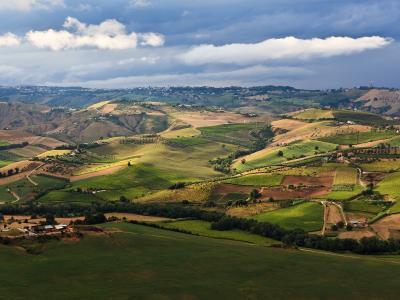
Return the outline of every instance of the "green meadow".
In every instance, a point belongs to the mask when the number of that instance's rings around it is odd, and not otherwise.
[[[36,255],[27,254],[20,250],[7,246],[0,246],[0,294],[6,299],[43,299],[44,295],[50,299],[221,299],[265,299],[266,295],[271,299],[325,299],[328,294],[330,299],[396,299],[399,291],[398,282],[400,267],[395,258],[393,262],[368,257],[332,255],[327,253],[277,249],[255,244],[196,236],[125,223],[110,223],[103,227],[119,230],[109,235],[87,235],[78,242],[53,242],[43,245],[43,253]]]
[[[306,231],[316,231],[321,229],[323,225],[323,207],[321,204],[314,202],[306,202],[304,203],[298,204],[290,207],[276,210],[260,214],[253,217],[255,220],[263,222],[268,222],[279,225],[287,229],[294,229],[298,228],[303,229]]]

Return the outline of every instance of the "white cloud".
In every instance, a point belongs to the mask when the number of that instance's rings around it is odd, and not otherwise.
[[[15,35],[11,33],[7,33],[3,35],[0,35],[0,47],[9,47],[16,46],[20,45],[20,39]]]
[[[137,8],[147,7],[152,5],[151,1],[149,0],[131,0],[130,2],[130,6]]]
[[[33,9],[49,9],[57,7],[65,7],[65,5],[64,0],[0,0],[0,10],[14,10],[27,11]]]
[[[158,47],[164,45],[165,41],[165,37],[163,35],[154,33],[143,33],[145,34],[141,34],[140,36],[142,40],[141,45],[143,46],[147,46]]]
[[[325,39],[316,38],[310,39],[299,39],[294,37],[290,37],[273,39],[268,39],[262,42],[253,44],[230,44],[221,46],[209,45],[201,45],[193,48],[182,55],[181,58],[185,63],[192,65],[216,64],[220,63],[225,64],[251,64],[260,63],[273,60],[294,59],[307,59],[321,57],[328,57],[358,53],[371,49],[376,49],[384,47],[390,44],[393,40],[377,36],[371,37],[352,38],[350,37],[329,37]]]
[[[56,51],[67,49],[74,49],[87,47],[94,48],[112,50],[119,50],[136,48],[139,40],[141,45],[146,46],[158,47],[164,45],[164,36],[157,33],[143,33],[127,32],[125,25],[115,20],[107,20],[97,25],[88,24],[81,22],[76,18],[68,17],[63,26],[66,29],[58,31],[51,29],[43,31],[31,31],[26,34],[26,38],[34,47],[50,49]]]

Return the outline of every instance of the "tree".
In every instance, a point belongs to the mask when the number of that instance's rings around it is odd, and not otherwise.
[[[127,197],[123,196],[120,197],[120,202],[124,203],[128,203],[129,201],[129,199]]]
[[[48,214],[47,216],[46,214],[45,220],[46,218],[45,224],[48,225],[54,225],[58,224],[56,220],[55,219],[54,215],[52,215]]]
[[[342,228],[344,228],[344,222],[342,221],[340,221],[336,224],[339,229]]]
[[[253,189],[250,193],[250,200],[254,202],[257,202],[255,201],[263,195],[257,190],[257,189]]]
[[[352,231],[353,227],[349,224],[346,226],[346,230],[348,231]]]
[[[331,230],[333,231],[337,231],[338,230],[338,226],[335,224],[331,226]]]
[[[278,156],[281,157],[283,157],[284,154],[282,150],[279,150],[278,152]]]
[[[243,164],[247,163],[246,162],[246,159],[242,159],[241,162]]]

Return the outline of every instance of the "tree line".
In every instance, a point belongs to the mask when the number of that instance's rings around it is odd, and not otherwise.
[[[221,231],[238,229],[244,231],[273,239],[294,247],[302,247],[337,252],[349,252],[361,254],[365,254],[400,253],[400,240],[388,239],[390,240],[381,240],[375,237],[365,237],[360,240],[332,238],[310,234],[301,229],[288,230],[283,228],[278,225],[265,222],[259,222],[255,220],[233,217],[228,216],[221,212],[213,211],[208,211],[188,205],[174,204],[140,203],[131,203],[115,202],[113,203],[71,204],[35,204],[23,205],[9,204],[0,206],[0,214],[7,215],[38,215],[47,216],[52,215],[60,217],[86,216],[85,224],[98,224],[106,221],[103,214],[109,212],[114,212],[133,213],[143,215],[156,216],[176,219],[179,218],[189,218],[211,222],[211,229]]]

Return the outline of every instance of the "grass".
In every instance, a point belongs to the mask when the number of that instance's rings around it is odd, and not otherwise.
[[[241,163],[241,159],[237,160],[232,166],[239,171],[243,171],[259,167],[266,166],[275,165],[280,164],[288,160],[299,158],[303,156],[311,156],[320,153],[332,151],[336,148],[335,144],[328,143],[314,140],[310,140],[306,141],[296,142],[287,146],[281,147],[268,148],[249,155],[245,157],[245,164]],[[278,155],[279,151],[283,151],[283,156]]]
[[[385,120],[382,116],[375,114],[366,112],[356,111],[342,110],[340,110],[333,113],[335,118],[339,121],[344,122],[351,121],[360,124],[375,126],[385,125],[390,124],[390,121]]]
[[[62,191],[52,191],[41,197],[40,197],[38,201],[42,203],[89,203],[95,201],[99,201],[99,199],[94,196],[95,195],[75,192],[73,191],[66,191],[60,190]]]
[[[183,147],[167,145],[160,143],[140,145],[121,144],[117,141],[106,145],[92,149],[90,150],[98,155],[111,155],[115,157],[115,162],[122,161],[124,165],[128,160],[135,164],[152,164],[161,170],[182,175],[189,178],[204,179],[221,176],[221,173],[215,171],[209,163],[209,160],[219,157],[225,157],[237,150],[237,146],[223,144],[216,142],[211,142],[199,145],[194,145],[190,147]],[[112,166],[116,163],[107,165]]]
[[[0,140],[0,146],[8,146],[9,144],[9,142],[2,140]]]
[[[381,212],[386,210],[388,207],[385,203],[382,203],[382,201],[378,201],[356,200],[352,200],[354,201],[349,201],[344,203],[344,209],[347,211],[354,212],[358,212],[370,214],[373,216]]]
[[[273,299],[320,299],[328,297],[332,299],[346,299],[351,295],[358,299],[395,299],[398,295],[398,278],[400,274],[400,265],[378,259],[363,257],[355,258],[298,251],[289,251],[227,240],[213,239],[184,234],[137,225],[109,223],[104,227],[115,228],[121,232],[111,233],[112,238],[105,235],[89,235],[77,242],[69,242],[65,241],[46,244],[44,252],[38,255],[29,255],[18,249],[0,245],[0,281],[0,294],[6,299],[43,299],[43,294],[50,299],[140,299],[261,299],[267,297]]]
[[[343,201],[348,200],[358,195],[363,191],[363,187],[359,185],[355,185],[352,190],[344,191],[332,191],[326,195],[325,195],[318,198],[323,198],[336,201]]]
[[[396,159],[392,159],[394,160],[382,160],[376,161],[369,163],[365,163],[361,164],[361,169],[362,167],[363,171],[370,172],[389,172],[396,171],[400,169],[400,160]]]
[[[177,182],[181,181],[194,180],[176,173],[163,170],[149,164],[139,164],[120,170],[113,174],[96,177],[78,181],[71,184],[71,188],[61,191],[49,194],[39,199],[42,202],[54,201],[59,202],[88,202],[98,199],[110,201],[118,201],[122,195],[129,199],[135,199],[140,198],[150,193],[165,189]],[[102,192],[96,193],[96,197],[90,194],[83,194],[74,192],[79,188],[86,190],[96,190]]]
[[[290,229],[300,228],[306,231],[316,231],[321,229],[323,225],[323,208],[321,204],[313,202],[307,202],[286,208],[276,210],[269,212],[263,213],[253,217],[255,220],[263,222],[268,222],[279,225],[285,228]]]
[[[31,158],[41,154],[42,153],[47,151],[43,148],[36,146],[32,145],[28,145],[28,146],[21,148],[17,148],[9,150],[9,152],[19,156],[27,158]]]
[[[8,165],[14,162],[12,161],[8,161],[0,160],[0,168]]]
[[[168,142],[173,144],[179,147],[191,147],[195,146],[202,145],[209,143],[209,141],[203,138],[199,137],[181,137],[177,138],[169,139]]]
[[[377,191],[383,195],[386,195],[393,199],[400,200],[400,191],[399,187],[400,183],[400,172],[396,172],[392,174],[391,174],[385,178],[379,183],[378,184],[376,190]]]
[[[312,108],[313,109],[309,109],[299,112],[294,113],[293,112],[292,117],[300,120],[310,120],[329,119],[333,119],[334,117],[333,113],[331,110],[327,110]]]
[[[37,156],[42,158],[46,157],[50,157],[61,156],[68,154],[72,152],[72,150],[49,150],[51,151],[47,151]]]
[[[16,200],[8,191],[9,189],[14,192],[21,197],[20,201],[23,202],[30,201],[34,199],[36,195],[47,192],[51,190],[61,189],[65,187],[67,183],[63,180],[55,178],[44,176],[39,175],[35,175],[30,177],[34,182],[38,184],[37,186],[33,185],[28,179],[24,178],[15,182],[5,185],[0,186],[0,202],[11,202]]]
[[[250,133],[251,131],[263,128],[265,124],[257,123],[250,123],[246,124],[227,124],[215,126],[205,127],[199,128],[203,137],[215,141],[232,144],[244,146],[246,147],[251,146],[252,142],[254,139]],[[273,136],[272,131],[269,136],[271,137]]]
[[[353,145],[365,143],[378,140],[387,139],[393,137],[397,135],[395,131],[386,130],[384,131],[377,131],[361,132],[357,132],[350,134],[342,134],[321,138],[320,140],[325,142],[343,145]]]
[[[349,167],[340,167],[336,169],[336,173],[334,181],[334,185],[355,185],[357,182],[357,178],[358,174],[356,169]]]
[[[257,235],[238,230],[226,231],[219,231],[211,229],[211,223],[209,222],[198,220],[189,220],[185,221],[169,222],[161,225],[166,228],[171,228],[185,230],[194,234],[214,238],[235,240],[238,241],[246,242],[259,245],[269,246],[273,244],[280,244],[277,241]]]
[[[201,133],[200,131],[192,127],[187,127],[189,128],[185,128],[176,130],[166,131],[160,134],[164,138],[172,138],[187,137],[191,137],[200,135]]]
[[[239,185],[260,186],[276,186],[281,184],[283,177],[283,175],[277,174],[255,174],[257,175],[252,175],[242,176],[226,180],[226,181],[223,182]]]

